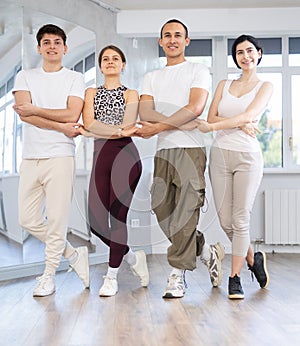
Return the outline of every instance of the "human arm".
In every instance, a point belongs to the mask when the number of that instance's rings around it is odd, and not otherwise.
[[[51,109],[38,107],[34,105],[30,102],[17,103],[14,105],[14,109],[18,114],[24,118],[30,116],[36,116],[45,119],[52,120],[58,122],[63,122],[68,123],[77,122],[80,116],[83,105],[83,101],[80,97],[74,96],[68,96],[67,107],[64,109]]]
[[[218,116],[218,106],[222,96],[223,86],[224,88],[225,80],[219,83],[217,88],[212,102],[209,110],[207,124],[204,122],[200,122],[198,129],[203,132],[215,131],[220,130],[233,128],[240,127],[243,129],[244,126],[251,123],[254,125],[257,117],[266,107],[269,101],[273,91],[273,87],[272,83],[268,82],[264,82],[257,93],[254,99],[243,113],[237,115],[226,119]],[[257,127],[253,126],[252,130]]]
[[[180,125],[181,126],[190,122],[197,118],[203,112],[207,99],[208,95],[208,91],[204,89],[200,88],[190,88],[189,103],[168,117],[160,113],[155,110],[154,101],[153,97],[149,95],[142,95],[141,97],[139,111],[140,117],[142,120],[140,123],[143,127],[137,131],[137,134],[143,137],[149,137],[166,130],[180,129]]]
[[[63,133],[69,137],[76,137],[79,133],[78,129],[79,123],[75,122],[69,123],[64,123],[42,118],[38,116],[34,115],[27,116],[23,116],[19,114],[17,109],[13,106],[14,109],[19,116],[22,121],[27,123],[44,129],[55,130]],[[29,91],[21,90],[14,92],[15,104],[31,104],[31,95]]]

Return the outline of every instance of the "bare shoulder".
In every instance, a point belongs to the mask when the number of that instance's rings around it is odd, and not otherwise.
[[[264,81],[262,85],[262,87],[270,89],[273,89],[273,85],[272,82],[268,81]]]
[[[93,88],[89,87],[90,88],[87,88],[85,92],[86,96],[95,95],[97,91],[97,88]]]
[[[130,102],[134,102],[139,100],[139,95],[137,91],[138,90],[132,89],[128,89],[124,92],[124,96],[127,103]]]

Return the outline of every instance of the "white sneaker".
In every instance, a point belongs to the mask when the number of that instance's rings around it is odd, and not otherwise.
[[[173,274],[169,276],[167,286],[163,295],[163,298],[180,298],[184,296],[185,292],[185,285],[183,276]]]
[[[78,255],[78,257],[75,263],[71,264],[70,265],[68,272],[74,270],[83,282],[85,286],[85,288],[89,288],[90,286],[90,281],[89,264],[88,249],[85,245],[81,247],[75,248]]]
[[[130,267],[134,275],[139,277],[140,278],[141,286],[146,287],[148,286],[149,282],[149,274],[147,264],[146,256],[144,251],[142,250],[135,252],[136,256],[136,264]]]
[[[36,297],[42,297],[50,295],[54,293],[56,289],[55,284],[55,279],[54,275],[48,274],[44,274],[41,276],[36,278],[36,279],[38,282],[33,292],[33,296]]]
[[[107,297],[114,296],[118,291],[118,286],[117,279],[106,276],[104,276],[104,282],[102,286],[99,291],[99,296]]]

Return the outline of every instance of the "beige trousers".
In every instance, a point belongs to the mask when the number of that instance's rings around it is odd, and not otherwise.
[[[66,240],[69,215],[72,198],[74,174],[74,157],[56,157],[58,158],[38,159],[24,159],[21,164],[20,169],[19,194],[18,198],[19,212],[19,222],[22,227],[45,244],[45,262],[46,264],[45,273],[49,273],[54,274],[61,260],[63,254],[67,259],[73,254],[75,250]]]
[[[245,257],[247,253],[250,242],[250,218],[254,201],[263,175],[263,161],[261,152],[242,152],[226,150],[215,147],[212,147],[210,153],[209,174],[212,186],[215,204],[221,226],[224,231],[232,243],[232,255],[237,256]]]

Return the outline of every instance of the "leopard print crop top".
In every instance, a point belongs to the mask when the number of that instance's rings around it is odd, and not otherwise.
[[[94,109],[95,119],[109,125],[121,125],[123,121],[124,114],[126,105],[124,96],[124,92],[128,89],[123,85],[115,89],[109,90],[102,86],[99,87],[94,98]]]

